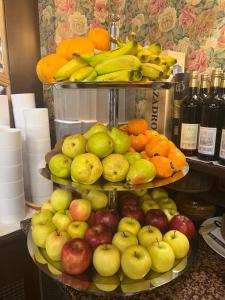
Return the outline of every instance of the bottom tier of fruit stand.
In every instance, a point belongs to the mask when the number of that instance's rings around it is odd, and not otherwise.
[[[31,230],[30,228],[27,238],[27,245],[30,256],[39,269],[50,277],[62,284],[71,288],[75,291],[101,296],[112,296],[116,297],[120,296],[124,297],[125,296],[137,295],[144,292],[149,292],[156,288],[164,285],[179,277],[191,267],[197,245],[193,242],[188,255],[181,259],[175,261],[173,268],[169,271],[164,273],[158,273],[151,270],[143,279],[137,280],[133,280],[128,278],[120,271],[115,275],[111,277],[102,277],[96,274],[96,272],[92,266],[83,274],[75,276],[68,275],[60,271],[59,264],[52,265],[52,262],[47,259],[42,249],[37,248],[32,239]],[[46,261],[37,262],[37,254],[38,252],[42,254]]]

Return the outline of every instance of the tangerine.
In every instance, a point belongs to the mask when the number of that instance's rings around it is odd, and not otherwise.
[[[128,122],[128,131],[130,134],[134,134],[137,135],[141,133],[142,134],[146,133],[145,132],[148,128],[148,124],[146,120],[144,119],[139,119],[135,118],[137,119],[133,119],[129,121]]]
[[[84,37],[77,37],[73,39],[72,40],[68,47],[67,54],[68,59],[72,59],[75,53],[82,54],[86,54],[90,53],[94,51],[94,46],[93,44],[88,38]]]
[[[67,63],[67,60],[63,57],[57,54],[50,54],[40,59],[37,64],[36,69],[37,74],[40,81],[44,83],[48,83],[55,82],[54,77],[54,76],[59,69],[65,64]]]
[[[139,152],[143,150],[144,150],[145,146],[146,145],[148,141],[147,137],[143,134],[133,135],[134,134],[130,135],[131,147],[137,151]]]
[[[174,168],[171,160],[166,157],[162,156],[156,156],[151,158],[150,159],[150,160],[154,165],[156,169],[156,176],[159,178],[166,178],[172,176],[173,172],[174,172]]]
[[[56,54],[60,55],[65,58],[69,60],[68,53],[68,49],[73,40],[72,38],[70,39],[66,39],[59,43],[56,49]]]
[[[100,50],[105,51],[109,50],[110,46],[110,36],[108,31],[102,28],[98,28],[98,27],[90,30],[87,36],[87,38],[91,41],[95,48],[96,49]]]
[[[171,150],[176,148],[176,146],[172,141],[168,140],[169,146],[169,150]]]
[[[153,130],[147,130],[146,129],[145,134],[149,140],[153,137],[155,137],[159,135],[159,133],[157,131]]]
[[[162,139],[158,139],[158,141],[152,140],[151,140],[146,144],[145,149],[146,153],[151,157],[159,155],[160,156],[166,156],[169,150],[169,145],[167,140]]]
[[[171,160],[174,167],[175,171],[179,171],[183,169],[183,168],[186,163],[186,158],[184,154],[177,148],[170,150],[168,153],[167,157]]]

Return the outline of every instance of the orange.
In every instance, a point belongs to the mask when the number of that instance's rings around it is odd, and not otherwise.
[[[86,54],[90,53],[94,51],[94,46],[93,44],[88,38],[84,37],[77,37],[73,39],[72,40],[68,47],[67,53],[68,59],[72,59],[74,55],[74,54],[78,53],[79,54]]]
[[[167,157],[171,160],[174,167],[175,171],[179,171],[183,169],[183,168],[186,163],[186,158],[184,154],[177,148],[170,150],[168,153]]]
[[[149,140],[153,137],[155,137],[159,135],[159,133],[157,131],[153,130],[147,130],[146,129],[145,134]]]
[[[144,134],[145,132],[148,128],[148,124],[146,120],[142,119],[133,119],[129,121],[128,122],[128,132],[131,134],[136,134],[136,135],[140,133]]]
[[[156,156],[149,159],[154,165],[156,169],[156,177],[161,178],[166,178],[172,176],[172,175],[174,171],[173,165],[171,161],[171,160],[166,157],[162,156]]]
[[[67,63],[67,60],[63,57],[57,54],[50,54],[40,59],[37,64],[36,69],[36,70],[39,80],[43,82],[44,83],[48,83],[55,82],[54,77],[54,76],[59,69],[65,64]]]
[[[169,150],[175,149],[176,147],[176,146],[173,142],[169,140],[168,142],[169,144]]]
[[[109,50],[110,46],[110,36],[108,31],[102,28],[94,28],[90,30],[87,36],[87,37],[93,44],[95,48],[96,49],[104,51]]]
[[[167,140],[168,142],[168,139],[165,135],[161,134],[160,135],[159,133],[158,138],[162,140]]]
[[[145,146],[146,145],[148,141],[147,137],[143,134],[140,134],[136,135],[130,135],[131,147],[137,151],[139,152],[140,151],[144,150]]]
[[[150,140],[146,145],[145,150],[148,155],[148,156],[152,157],[157,155],[162,156],[166,156],[169,150],[168,140],[161,139],[157,141],[152,141]]]
[[[59,43],[59,44],[56,49],[56,54],[58,54],[67,59],[69,59],[68,56],[68,49],[73,40],[72,38],[70,39],[66,39]]]

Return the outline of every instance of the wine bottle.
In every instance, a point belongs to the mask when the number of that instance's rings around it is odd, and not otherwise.
[[[201,101],[198,95],[198,72],[193,72],[190,76],[189,89],[187,98],[184,99],[181,105],[181,124],[180,129],[181,127],[180,140],[180,148],[186,156],[193,156],[197,154],[197,149],[198,135],[200,120],[200,111]]]
[[[225,114],[223,117],[223,125],[221,137],[220,147],[219,158],[219,162],[223,165],[225,165]],[[225,102],[225,73],[223,73],[221,77],[221,85],[220,94],[223,101]]]
[[[202,102],[208,97],[209,91],[209,75],[207,73],[203,73],[202,75],[201,73],[201,78],[199,92],[199,96],[202,100]]]
[[[219,128],[221,122],[220,120],[220,116],[221,102],[219,96],[219,91],[221,75],[219,71],[215,71],[212,75],[212,82],[209,94],[202,104],[201,119],[199,134],[198,147],[198,157],[203,160],[207,161],[216,160],[216,144],[218,136]]]

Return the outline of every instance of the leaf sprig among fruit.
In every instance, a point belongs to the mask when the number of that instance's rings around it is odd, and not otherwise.
[[[59,153],[53,155],[49,161],[49,168],[52,174],[61,178],[70,178],[75,182],[81,184],[94,184],[101,178],[113,183],[118,182],[123,182],[130,185],[144,184],[152,181],[155,177],[160,178],[168,178],[175,172],[182,170],[186,163],[186,159],[183,153],[165,136],[153,130],[148,130],[148,123],[143,119],[132,119],[125,125],[120,128],[113,128],[109,131],[106,126],[100,123],[93,126],[84,134],[78,134],[69,136],[64,139],[61,147]]]
[[[102,28],[95,28],[89,31],[87,37],[79,37],[62,41],[58,46],[55,54],[51,54],[42,58],[38,63],[36,68],[38,77],[42,82],[47,83],[63,81],[69,81],[73,82],[78,81],[150,81],[168,79],[171,74],[171,68],[176,62],[176,58],[161,55],[161,46],[155,43],[146,48],[136,42],[135,34],[131,34],[131,38],[127,43],[116,40],[117,44],[117,48],[109,51],[110,38],[108,32]]]
[[[69,190],[57,189],[51,194],[51,199],[43,204],[41,211],[36,213],[32,218],[32,238],[37,247],[35,254],[36,261],[42,264],[47,264],[50,271],[55,275],[59,275],[70,285],[83,289],[88,289],[92,280],[98,289],[109,292],[115,289],[121,284],[121,289],[126,279],[137,280],[142,279],[152,270],[160,274],[168,271],[174,267],[176,260],[181,259],[187,255],[190,247],[189,243],[196,235],[195,227],[190,219],[178,213],[175,202],[169,198],[166,190],[160,189],[153,189],[150,193],[142,191],[134,193],[126,192],[120,192],[118,201],[119,207],[118,213],[112,209],[107,209],[108,199],[106,193],[82,189],[78,198],[76,200]],[[96,272],[87,273],[94,268]],[[140,192],[142,196],[137,196]],[[86,283],[81,284],[82,280]]]

